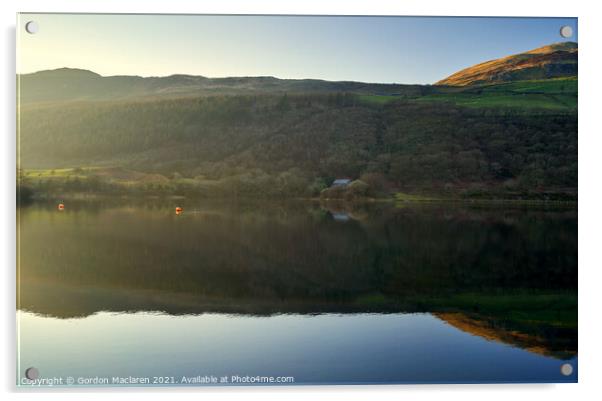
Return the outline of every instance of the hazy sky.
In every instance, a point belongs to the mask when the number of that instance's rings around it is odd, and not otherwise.
[[[570,40],[577,41],[577,20],[573,18],[445,18],[399,17],[199,16],[21,14],[17,25],[17,73],[24,73],[63,67],[84,68],[105,75],[164,76],[174,74],[188,74],[212,77],[239,76],[275,76],[281,78],[309,78],[393,83],[432,83],[470,65],[565,40],[559,34],[560,26],[571,25],[575,34]],[[34,36],[25,32],[24,25],[32,19],[38,23],[39,31]]]

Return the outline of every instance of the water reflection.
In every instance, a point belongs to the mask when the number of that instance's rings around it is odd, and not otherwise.
[[[20,211],[20,268],[19,309],[27,312],[27,324],[52,325],[77,318],[92,319],[99,311],[124,313],[124,319],[139,311],[160,311],[167,315],[201,319],[209,313],[227,314],[235,319],[292,314],[302,321],[299,331],[307,330],[318,314],[341,317],[370,313],[374,322],[405,316],[406,323],[417,319],[400,313],[428,313],[437,328],[428,337],[432,346],[441,351],[450,332],[485,342],[466,342],[469,356],[479,347],[497,351],[510,361],[518,356],[511,348],[543,360],[575,360],[577,352],[577,211],[571,208],[495,207],[451,205],[417,205],[401,208],[386,204],[345,206],[300,202],[223,205],[191,202],[182,205],[186,213],[175,215],[173,207],[156,203],[86,204],[72,204],[59,214],[54,205],[33,205]],[[448,381],[471,380],[470,376],[427,374],[429,367],[435,372],[435,360],[428,363],[422,380],[403,370],[388,374],[381,368],[363,378],[369,382],[392,376],[397,381]],[[514,375],[486,376],[493,380],[563,380],[548,365],[550,377],[537,368]],[[355,374],[339,369],[335,378],[324,374],[322,381],[362,381],[360,366]],[[351,343],[359,341],[358,332],[340,333],[338,338]],[[382,347],[400,347],[394,335]],[[407,335],[418,341],[419,331],[412,327]],[[308,382],[321,378],[305,375]],[[328,342],[328,332],[318,337]],[[23,349],[34,346],[24,340]],[[27,339],[27,328],[21,334]]]
[[[254,316],[214,314],[179,316],[146,313],[116,314],[101,312],[83,319],[40,318],[29,313],[21,313],[21,367],[36,366],[43,376],[82,377],[173,376],[177,379],[200,375],[228,376],[235,375],[292,376],[297,384],[330,383],[529,382],[575,381],[577,372],[569,377],[561,376],[560,369],[561,361],[460,331],[429,314],[343,314]],[[577,367],[576,357],[568,361]]]

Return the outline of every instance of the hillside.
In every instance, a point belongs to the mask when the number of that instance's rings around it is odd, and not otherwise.
[[[20,76],[19,157],[23,183],[41,193],[140,191],[146,193],[191,194],[207,196],[294,197],[316,196],[336,178],[346,177],[367,182],[370,196],[380,196],[397,191],[441,197],[467,197],[575,199],[577,195],[577,76],[541,79],[523,79],[539,71],[576,72],[576,45],[569,43],[543,47],[527,53],[487,63],[471,79],[523,77],[517,81],[460,86],[396,85],[310,80],[282,80],[270,77],[211,78],[176,75],[162,78],[104,77],[86,70],[62,69]],[[550,64],[550,57],[566,61]]]
[[[527,52],[509,56],[481,63],[462,70],[436,83],[436,85],[463,86],[487,83],[498,83],[514,81],[545,79],[563,77],[573,77],[577,75],[578,46],[576,42],[562,42],[541,47]]]
[[[424,102],[401,100],[376,105],[362,100],[356,95],[286,95],[234,96],[127,102],[90,102],[27,108],[21,113],[20,152],[22,169],[56,169],[68,167],[89,167],[116,166],[177,179],[184,188],[205,194],[217,189],[223,194],[230,193],[253,196],[310,196],[337,177],[371,177],[383,187],[422,192],[459,191],[477,192],[493,188],[500,191],[535,190],[568,190],[576,196],[577,176],[577,118],[576,113],[543,109],[526,113],[522,110],[456,106],[448,102]],[[29,178],[45,183],[47,174]],[[156,188],[165,184],[156,181]]]

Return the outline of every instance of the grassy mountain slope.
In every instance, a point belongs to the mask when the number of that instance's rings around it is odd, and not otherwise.
[[[577,66],[578,48],[576,42],[562,42],[534,49],[530,51],[493,60],[478,64],[462,70],[436,83],[436,85],[462,86],[489,83],[495,83],[524,80],[534,80],[573,76],[577,76]]]

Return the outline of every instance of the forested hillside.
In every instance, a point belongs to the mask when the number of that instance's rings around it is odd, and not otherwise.
[[[412,85],[279,79],[272,77],[207,78],[202,76],[173,75],[167,77],[101,76],[90,71],[66,68],[18,76],[19,169],[22,194],[60,195],[69,192],[169,194],[178,195],[272,197],[374,197],[421,198],[577,199],[577,43],[563,42],[469,67],[434,85]],[[336,177],[354,181],[347,189],[326,190]]]
[[[482,193],[558,192],[575,196],[577,184],[577,115],[573,109],[464,107],[449,101],[430,101],[394,98],[380,103],[356,94],[335,93],[331,94],[295,94],[211,96],[129,101],[88,101],[24,106],[21,111],[20,132],[20,159],[23,170],[79,168],[79,187],[92,176],[95,184],[115,178],[105,169],[80,169],[88,167],[114,167],[154,174],[145,176],[145,186],[156,190],[177,183],[187,191],[232,193],[247,195],[313,196],[337,177],[361,178],[372,186],[375,192],[397,190],[425,193],[447,192],[477,195]],[[28,174],[29,181],[38,185],[52,181],[52,173]]]

